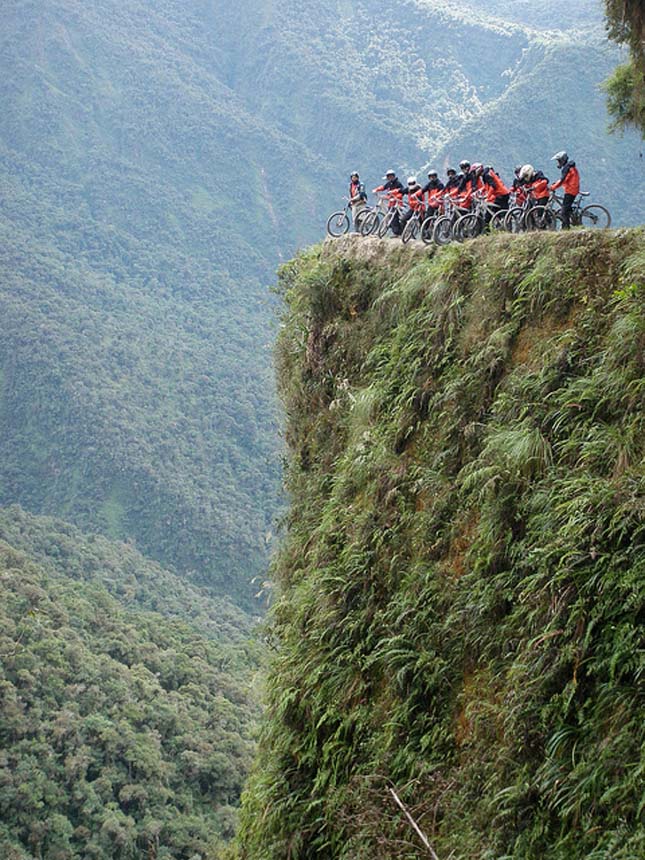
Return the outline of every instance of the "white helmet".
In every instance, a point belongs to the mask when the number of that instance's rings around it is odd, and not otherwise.
[[[524,164],[521,168],[518,175],[519,179],[524,181],[528,181],[532,180],[535,174],[535,170],[533,166],[529,164]]]
[[[417,181],[417,177],[415,176],[409,176],[407,180],[407,184],[410,185],[414,185],[418,184]]]
[[[383,179],[388,179],[388,177],[397,175],[393,169],[388,169],[385,173]]]

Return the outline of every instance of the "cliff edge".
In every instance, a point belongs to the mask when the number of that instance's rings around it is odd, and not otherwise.
[[[292,505],[275,571],[280,591],[272,612],[271,637],[276,649],[268,690],[268,710],[255,774],[246,793],[238,856],[260,860],[375,860],[436,856],[442,859],[631,860],[645,855],[642,809],[643,766],[642,633],[645,575],[645,229],[493,238],[431,252],[351,238],[312,249],[282,268],[280,282],[286,310],[276,358],[290,455],[287,483]],[[426,847],[389,790],[393,788],[431,846]]]

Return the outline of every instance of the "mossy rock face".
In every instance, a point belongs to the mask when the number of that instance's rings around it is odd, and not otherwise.
[[[268,709],[256,771],[246,794],[238,851],[242,858],[380,858],[390,860],[421,857],[422,845],[388,792],[394,786],[441,858],[560,860],[642,857],[645,840],[641,819],[643,703],[638,694],[645,581],[645,253],[645,230],[487,238],[439,251],[402,254],[390,244],[349,239],[307,252],[283,268],[281,281],[286,311],[276,359],[291,452],[287,481],[292,504],[285,541],[274,567],[281,589],[272,613],[272,633],[278,645],[268,685]]]

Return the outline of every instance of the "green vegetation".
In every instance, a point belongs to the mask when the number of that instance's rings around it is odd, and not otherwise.
[[[415,171],[432,158],[439,167],[465,156],[489,161],[507,173],[518,160],[540,164],[565,145],[581,166],[585,186],[611,208],[616,223],[634,223],[641,213],[625,164],[633,158],[634,138],[607,137],[603,99],[596,86],[615,64],[618,49],[609,50],[591,0],[570,9],[502,0],[494,4],[371,0],[327,6],[303,0],[296,15],[287,0],[271,3],[246,0],[215,10],[196,0],[64,0],[43,0],[35,14],[33,0],[11,0],[4,12],[0,51],[0,311],[3,323],[0,339],[0,505],[18,503],[37,514],[55,515],[118,540],[133,539],[145,554],[247,607],[252,605],[250,580],[264,571],[278,488],[277,426],[268,348],[274,333],[266,286],[279,260],[319,237],[326,214],[337,206],[350,166],[375,179],[388,164]]]
[[[233,828],[239,792],[250,759],[256,647],[248,645],[259,584],[267,563],[278,501],[279,443],[270,360],[274,304],[266,289],[277,263],[319,236],[327,213],[337,206],[349,169],[357,166],[368,181],[392,164],[404,173],[432,160],[441,167],[464,156],[492,161],[503,172],[519,161],[543,162],[565,145],[582,167],[585,186],[612,208],[616,223],[633,223],[642,215],[629,170],[636,136],[607,138],[603,99],[596,86],[617,62],[618,47],[608,49],[593,0],[580,0],[573,11],[552,0],[470,0],[457,8],[447,0],[369,0],[336,4],[258,0],[219,4],[190,0],[9,0],[3,5],[0,44],[0,621],[2,754],[0,854],[10,860],[86,860],[92,858],[214,860]],[[321,486],[298,498],[304,512],[278,563],[285,572],[290,550],[321,570],[337,570],[333,529],[358,554],[341,562],[361,567],[375,492],[374,457],[388,482],[374,513],[374,577],[387,593],[385,545],[417,534],[402,523],[382,537],[399,485],[386,468],[412,455],[406,440],[417,403],[399,404],[378,351],[397,335],[397,300],[382,295],[383,268],[370,268],[353,302],[344,304],[355,277],[339,262],[316,262],[316,253],[285,269],[285,284],[301,270],[310,294],[291,293],[303,329],[283,337],[282,380],[294,371],[290,441],[309,471],[315,463]],[[505,415],[480,421],[475,403],[469,439],[485,460],[514,462],[516,442],[531,462],[541,443],[531,427],[527,439],[505,436]],[[320,785],[344,780],[340,756],[358,762],[352,725],[320,713],[319,732],[328,734]],[[304,806],[301,852],[324,851],[303,779],[294,789],[279,828],[275,808],[264,822],[268,832],[290,827]],[[402,426],[392,455],[385,421],[380,445],[372,451],[372,422],[380,422],[381,398]],[[336,489],[330,466],[348,439],[359,453]],[[353,499],[352,481],[365,482],[365,495],[336,524],[332,491]],[[450,446],[437,449],[436,481],[459,474]],[[478,260],[470,250],[445,255],[417,270],[435,284],[432,266]],[[371,624],[397,626],[382,605],[377,620],[356,613],[355,643]],[[392,667],[367,639],[353,648],[373,658],[375,678]],[[331,697],[349,664],[341,660],[318,691]],[[334,649],[335,627],[325,628],[331,605],[325,596],[317,630]],[[373,750],[358,755],[392,774],[375,733]],[[406,726],[403,702],[384,683],[383,700]],[[446,506],[471,504],[466,473]],[[373,845],[378,803],[367,804],[366,845]],[[538,245],[520,243],[507,252],[520,266]],[[397,250],[391,259],[392,278],[413,276]],[[423,600],[437,582],[426,568],[416,588]],[[438,634],[422,604],[421,636]],[[271,772],[291,781],[293,772],[277,757]],[[342,359],[342,377],[324,377],[328,362]],[[369,721],[367,693],[355,726],[362,732]],[[418,778],[423,797],[434,795],[427,769]],[[245,844],[261,838],[249,812]],[[615,307],[635,302],[627,281]],[[404,551],[392,565],[411,578]],[[418,479],[432,481],[433,470],[422,459]],[[449,834],[453,804],[436,827]],[[275,796],[259,780],[251,797]],[[636,435],[625,447],[626,463],[640,444]],[[427,534],[414,550],[426,565]],[[308,300],[324,328],[310,327]],[[402,743],[400,772],[408,773],[407,747]],[[397,831],[393,814],[385,822],[388,840]],[[294,697],[293,725],[300,731],[300,706]],[[331,385],[335,412],[323,418]],[[307,382],[298,349],[312,362]],[[328,277],[339,294],[329,306]],[[524,330],[519,304],[511,322]],[[441,510],[427,506],[430,528]],[[448,606],[460,612],[461,591]],[[419,403],[439,395],[429,387]],[[485,743],[473,729],[467,742]]]
[[[160,286],[154,292],[140,282],[100,274],[70,254],[37,248],[13,235],[13,254],[22,254],[22,266],[5,267],[0,298],[3,332],[0,342],[0,365],[5,369],[0,411],[3,456],[0,468],[0,504],[19,503],[30,510],[60,516],[115,539],[134,538],[142,551],[196,580],[249,606],[250,580],[261,572],[266,562],[266,539],[275,505],[277,478],[276,424],[267,367],[257,366],[259,349],[255,335],[238,330],[233,338],[220,318],[225,299],[207,295],[187,301]]]
[[[234,831],[240,792],[253,754],[252,734],[258,711],[250,695],[251,674],[257,666],[257,654],[237,629],[237,645],[217,642],[199,616],[192,625],[135,607],[156,600],[162,609],[183,603],[181,583],[166,596],[173,577],[136,554],[99,538],[83,540],[77,532],[15,511],[3,512],[0,528],[0,732],[2,771],[0,786],[0,853],[5,860],[102,860],[139,857],[174,860],[215,859]],[[225,623],[217,638],[232,639]],[[155,599],[151,593],[151,578],[158,573]],[[8,533],[16,536],[20,550],[7,541]],[[33,560],[22,550],[33,545]]]
[[[607,27],[610,38],[629,47],[630,57],[628,62],[618,67],[606,84],[609,111],[614,118],[615,127],[622,129],[631,125],[639,127],[645,138],[645,9],[641,0],[605,0]]]
[[[245,796],[238,852],[243,860],[374,860],[419,858],[421,844],[387,791],[394,785],[441,857],[457,860],[632,860],[645,854],[643,815],[644,735],[642,614],[645,606],[645,230],[630,231],[486,238],[436,252],[412,254],[374,240],[338,241],[301,255],[282,269],[280,282],[286,309],[277,355],[290,451],[288,533],[274,568],[281,590],[271,615],[271,634],[277,645],[268,685],[268,709],[258,762]]]
[[[166,618],[187,623],[198,633],[223,644],[229,643],[244,644],[252,638],[253,624],[251,618],[228,599],[210,595],[142,555],[131,544],[114,542],[96,534],[85,534],[70,524],[56,519],[31,515],[17,506],[0,509],[0,539],[26,555],[48,575],[62,577],[83,583],[103,586],[125,609],[159,613]]]

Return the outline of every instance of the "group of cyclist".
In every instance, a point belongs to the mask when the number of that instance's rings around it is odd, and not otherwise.
[[[416,176],[409,177],[405,186],[392,169],[387,170],[381,184],[371,193],[387,195],[388,207],[396,210],[390,222],[390,229],[395,236],[401,235],[407,222],[417,214],[428,217],[438,213],[447,197],[462,210],[469,210],[476,194],[483,195],[494,211],[508,211],[511,191],[518,206],[530,197],[536,205],[546,206],[551,192],[563,188],[564,196],[561,212],[562,227],[567,230],[571,224],[571,212],[574,201],[580,190],[580,179],[577,167],[566,151],[561,151],[552,156],[560,170],[560,178],[551,184],[542,171],[536,169],[530,164],[519,165],[515,168],[513,183],[508,187],[493,167],[464,160],[459,163],[459,172],[453,168],[447,168],[445,183],[440,179],[437,170],[430,170],[427,175],[428,181],[422,186]],[[362,213],[367,209],[367,193],[357,171],[350,176],[349,197],[355,229],[358,229]],[[409,208],[401,215],[401,204],[406,196]]]

